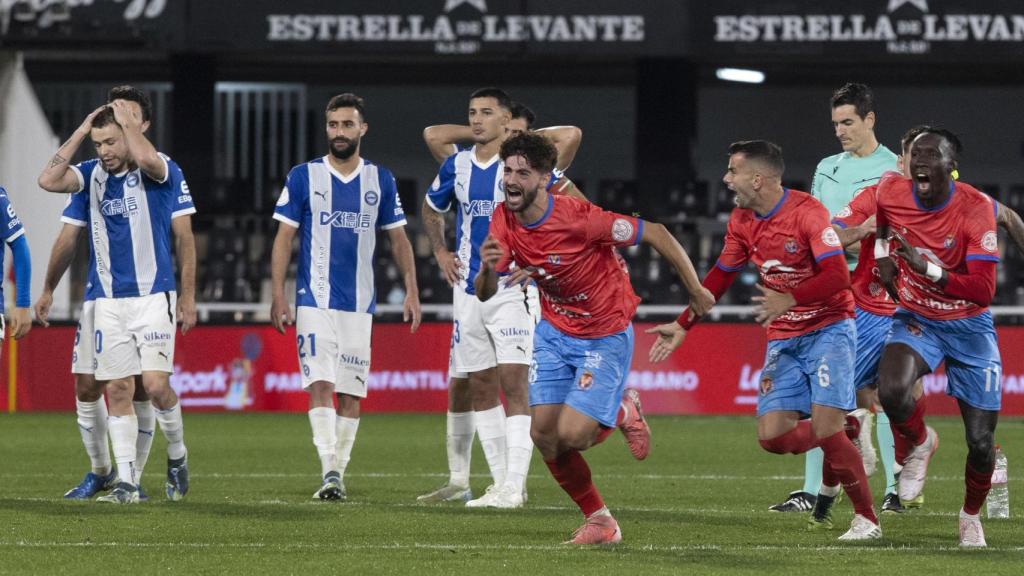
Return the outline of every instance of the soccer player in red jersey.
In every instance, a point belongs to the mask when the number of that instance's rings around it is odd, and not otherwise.
[[[899,305],[893,319],[893,330],[879,364],[879,398],[890,418],[896,442],[897,462],[904,464],[899,483],[900,500],[913,500],[923,490],[928,464],[939,443],[935,431],[924,424],[924,400],[913,395],[914,382],[946,361],[947,392],[957,399],[965,426],[968,451],[965,473],[966,494],[959,518],[960,546],[983,548],[986,544],[978,512],[990,489],[994,461],[993,438],[1001,402],[1001,361],[991,314],[988,309],[995,293],[998,240],[996,229],[997,205],[983,193],[952,178],[961,146],[958,138],[949,131],[933,128],[917,137],[912,144],[908,179],[888,179],[880,183],[877,195],[877,231],[874,251],[881,281]],[[896,241],[896,249],[891,251],[890,237]]]
[[[704,289],[685,251],[662,225],[606,211],[575,198],[552,194],[545,189],[556,160],[555,148],[541,136],[527,133],[510,138],[501,146],[505,200],[493,212],[489,236],[481,247],[481,269],[475,280],[476,293],[484,302],[496,293],[499,281],[512,285],[533,278],[541,294],[543,319],[535,331],[533,362],[530,369],[531,436],[555,479],[576,503],[587,519],[568,544],[609,544],[621,541],[621,532],[592,481],[590,470],[581,452],[605,439],[627,414],[620,408],[633,349],[632,318],[639,301],[630,284],[629,277],[613,247],[648,243],[672,264],[690,295],[694,312],[705,313],[713,304],[711,293]]]
[[[781,186],[784,165],[781,148],[770,142],[758,140],[732,143],[725,183],[736,195],[736,205],[729,222],[723,252],[703,283],[718,299],[749,260],[760,270],[762,296],[757,296],[757,320],[767,327],[769,341],[761,379],[758,406],[758,436],[761,446],[769,452],[798,454],[820,445],[824,452],[823,485],[842,485],[854,505],[855,517],[841,540],[873,539],[882,536],[861,457],[844,430],[846,413],[856,405],[853,375],[856,332],[849,274],[838,237],[830,224],[828,210],[810,195]],[[663,360],[678,347],[701,314],[690,307],[675,321],[648,330],[660,336],[649,353],[653,363]]]

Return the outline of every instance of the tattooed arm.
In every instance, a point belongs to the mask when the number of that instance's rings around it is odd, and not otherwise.
[[[57,151],[38,178],[37,182],[40,188],[50,192],[61,193],[74,193],[82,188],[76,172],[70,169],[69,159],[75,155],[82,143],[89,136],[93,118],[107,106],[101,106],[88,115],[83,122],[63,145]]]

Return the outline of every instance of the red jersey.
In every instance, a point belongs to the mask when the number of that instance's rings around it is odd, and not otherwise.
[[[492,214],[490,233],[504,248],[505,256],[496,267],[499,274],[508,273],[512,262],[517,267],[529,270],[541,293],[542,317],[562,332],[574,337],[592,339],[619,333],[627,328],[633,317],[640,300],[631,286],[628,273],[613,247],[637,245],[642,235],[643,221],[636,218],[605,211],[592,204],[568,196],[549,194],[549,207],[540,221],[525,226],[500,203]]]
[[[819,262],[826,258],[843,255],[841,243],[830,223],[828,210],[817,200],[805,192],[785,188],[783,198],[764,218],[749,209],[734,209],[729,220],[724,247],[716,265],[726,272],[740,271],[749,260],[756,264],[763,285],[773,290],[787,293],[820,270]],[[802,335],[841,320],[854,317],[853,300],[850,290],[844,289],[819,302],[795,306],[768,326],[768,340],[784,339]]]
[[[927,260],[953,273],[967,274],[967,261],[976,259],[998,262],[998,238],[996,230],[996,213],[999,207],[987,195],[964,183],[951,181],[951,193],[946,203],[931,209],[922,208],[915,194],[916,186],[910,179],[900,178],[880,182],[877,195],[877,226],[890,226],[892,230],[897,231]],[[961,319],[975,316],[988,309],[973,302],[945,294],[943,289],[926,277],[911,270],[901,258],[895,258],[899,271],[897,282],[900,306],[927,318],[939,320]],[[894,250],[897,245],[894,241],[890,248]]]
[[[867,312],[883,316],[893,316],[896,307],[881,281],[874,256],[874,248],[875,234],[870,234],[861,241],[858,263],[851,277],[852,291],[856,305]],[[877,212],[877,185],[872,185],[857,192],[849,205],[839,212],[832,222],[842,228],[861,225]]]

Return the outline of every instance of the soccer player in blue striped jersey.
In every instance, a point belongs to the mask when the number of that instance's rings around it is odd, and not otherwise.
[[[446,444],[450,477],[444,486],[416,498],[421,502],[432,503],[450,501],[467,501],[473,499],[469,484],[469,474],[473,440],[476,429],[468,377],[467,373],[456,371],[451,355],[449,361],[449,387],[446,429]],[[586,198],[564,173],[576,155],[582,138],[582,131],[574,126],[555,126],[536,130],[554,145],[558,154],[556,173],[558,179],[550,190],[554,193],[570,195],[586,201]],[[473,148],[462,143],[473,141],[473,129],[470,125],[442,124],[425,127],[423,137],[433,157],[443,165],[450,155]],[[536,117],[533,111],[523,103],[512,101],[510,107],[510,118],[505,130],[505,137],[532,131]],[[527,291],[527,302],[536,324],[540,317],[540,304],[535,286],[531,285]],[[453,337],[452,348],[456,344]]]
[[[90,499],[100,491],[109,490],[117,483],[117,474],[112,465],[108,445],[107,408],[103,394],[105,389],[95,380],[94,309],[95,300],[86,299],[83,304],[72,352],[71,371],[75,378],[76,412],[78,427],[91,467],[80,483],[63,494],[66,499]],[[62,220],[70,220],[74,223],[65,222],[52,248],[41,293],[34,306],[36,317],[47,328],[53,292],[69,266],[88,221],[87,209],[69,199],[62,216]],[[135,465],[141,501],[148,499],[142,488],[142,476],[154,437],[156,425],[156,413],[143,384],[140,373],[135,376],[135,390],[133,404],[138,424]],[[107,103],[120,99],[137,108],[143,120],[142,131],[147,132],[152,116],[152,102],[144,91],[129,85],[121,85],[109,89]],[[78,129],[87,135],[91,129],[91,116]]]
[[[9,312],[5,311],[2,285],[0,285],[0,342],[5,337],[5,324],[10,323],[11,336],[17,340],[23,337],[31,330],[31,316],[28,309],[30,302],[31,259],[24,227],[8,197],[6,190],[0,187],[0,239],[11,247],[16,285],[16,299],[15,308]],[[0,245],[0,270],[3,270],[4,251]]]
[[[506,287],[485,304],[476,297],[473,281],[480,267],[479,249],[488,232],[493,209],[505,200],[498,151],[508,134],[512,102],[504,91],[491,87],[479,89],[469,96],[468,119],[474,147],[453,154],[445,160],[424,201],[423,220],[434,254],[445,278],[454,287],[453,302],[454,323],[451,354],[454,371],[468,374],[474,414],[473,421],[491,472],[493,483],[481,498],[467,502],[468,507],[518,508],[524,504],[525,482],[533,449],[530,428],[527,381],[528,369],[531,361],[534,321],[529,312],[524,292],[518,287]],[[456,206],[456,252],[449,251],[446,243],[444,214]],[[499,390],[504,392],[509,411],[502,405]]]
[[[108,426],[119,482],[101,501],[125,504],[139,502],[136,460],[138,421],[133,404],[135,375],[141,373],[143,384],[157,409],[156,419],[168,441],[167,498],[179,501],[188,492],[188,467],[180,404],[168,378],[173,369],[175,325],[180,316],[184,335],[196,322],[194,293],[195,249],[190,216],[196,211],[184,176],[176,163],[158,152],[143,134],[146,124],[138,108],[121,98],[91,113],[89,134],[99,158],[68,167],[66,159],[75,153],[86,135],[77,130],[59,150],[38,180],[41,187],[52,192],[74,193],[62,221],[87,226],[91,243],[86,300],[94,300],[94,323],[95,377],[99,385],[107,387],[109,407]],[[177,294],[170,240],[173,232],[182,277],[181,298]]]
[[[404,229],[406,221],[392,172],[360,157],[361,139],[368,130],[362,99],[350,92],[333,97],[327,105],[325,127],[330,153],[291,169],[272,217],[280,222],[272,250],[272,325],[283,334],[293,318],[283,286],[296,234],[300,239],[296,301],[296,340],[303,385],[310,395],[309,416],[314,444],[321,462],[322,484],[313,497],[325,500],[345,500],[347,495],[343,480],[359,426],[360,400],[366,397],[370,362],[372,314],[375,308],[374,267],[377,230],[386,231],[393,256],[405,282],[404,320],[412,322],[411,332],[417,330],[421,315],[412,248]]]

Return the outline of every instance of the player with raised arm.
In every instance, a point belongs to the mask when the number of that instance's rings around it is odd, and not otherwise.
[[[808,194],[781,186],[784,164],[781,148],[771,142],[757,140],[732,143],[725,183],[736,195],[737,208],[731,213],[722,254],[702,283],[717,297],[723,295],[739,271],[751,260],[758,268],[762,283],[758,286],[763,295],[754,297],[758,321],[767,328],[768,344],[758,398],[758,439],[765,451],[798,454],[819,446],[824,450],[823,486],[842,486],[853,503],[855,514],[850,528],[840,540],[880,539],[881,534],[861,456],[844,430],[846,414],[855,404],[853,376],[856,330],[849,274],[838,237],[830,224],[827,208]],[[653,363],[663,360],[679,346],[700,315],[686,309],[676,322],[660,325],[647,332],[660,335],[649,353]]]
[[[349,92],[332,97],[325,110],[325,128],[329,149],[327,155],[296,166],[290,171],[272,217],[280,222],[272,251],[272,325],[282,334],[294,318],[284,288],[294,238],[299,235],[300,243],[296,290],[296,341],[304,388],[309,392],[309,417],[313,439],[321,464],[322,485],[312,497],[324,500],[347,500],[344,477],[359,426],[361,399],[366,397],[370,369],[372,316],[375,309],[374,270],[377,230],[386,231],[394,259],[402,275],[406,291],[402,319],[412,322],[411,331],[418,329],[421,314],[412,248],[404,229],[406,221],[392,172],[361,157],[361,140],[368,131],[363,99]]]
[[[500,296],[501,291],[533,279],[541,292],[543,320],[537,326],[530,376],[529,400],[533,416],[531,434],[554,478],[585,514],[585,521],[567,544],[611,544],[621,541],[621,531],[594,484],[582,451],[603,441],[613,429],[638,416],[622,401],[633,349],[632,319],[639,301],[630,284],[628,275],[613,247],[648,243],[670,263],[691,295],[694,310],[702,314],[711,308],[714,297],[703,287],[685,251],[662,225],[602,210],[592,204],[547,192],[557,152],[547,140],[535,134],[523,134],[509,139],[501,145],[505,199],[494,210],[489,236],[480,249],[481,265],[474,281],[477,293],[485,303]]]
[[[899,498],[905,502],[919,496],[926,480],[928,463],[938,446],[938,434],[924,423],[925,399],[914,395],[914,381],[946,362],[947,393],[957,399],[966,431],[965,497],[958,517],[961,547],[986,547],[979,511],[990,489],[994,460],[993,438],[1001,402],[1001,361],[992,317],[988,307],[994,297],[998,257],[997,207],[986,194],[952,178],[961,148],[959,139],[947,130],[932,128],[912,141],[907,179],[886,179],[877,190],[877,227],[874,251],[881,281],[897,304],[891,333],[878,366],[879,397],[890,418],[896,441],[896,460],[903,465],[899,481]]]
[[[73,346],[71,371],[75,379],[76,412],[79,431],[91,465],[91,470],[85,474],[81,482],[63,495],[68,499],[90,499],[100,491],[111,489],[117,481],[117,474],[111,463],[108,441],[107,424],[108,414],[102,388],[94,378],[94,300],[86,299],[83,304]],[[53,292],[71,263],[76,247],[89,220],[88,205],[69,201],[62,215],[63,226],[51,250],[42,291],[34,306],[36,317],[44,327],[48,326]],[[143,385],[140,374],[136,375],[133,405],[138,423],[135,464],[141,502],[148,500],[142,486],[141,480],[154,437],[156,418],[154,408]],[[145,92],[128,84],[110,88],[107,97],[108,104],[119,99],[138,109],[143,121],[142,128],[143,134],[149,129],[152,113],[152,102]],[[91,114],[78,129],[84,133],[89,134]]]
[[[173,362],[176,317],[181,319],[183,335],[195,324],[195,247],[190,215],[196,212],[182,172],[172,160],[157,152],[143,134],[147,124],[138,106],[123,99],[117,99],[90,114],[88,131],[79,128],[59,150],[39,178],[39,187],[52,192],[73,193],[66,209],[79,216],[64,222],[89,228],[91,261],[85,300],[95,301],[94,320],[95,377],[101,389],[106,386],[109,404],[108,426],[119,481],[101,501],[128,504],[140,501],[136,464],[139,428],[133,402],[136,374],[141,373],[143,385],[157,410],[156,418],[168,442],[168,467],[165,491],[170,500],[180,500],[189,489],[187,457],[180,404],[169,380]],[[71,166],[67,164],[87,135],[92,140],[99,158]],[[181,274],[181,296],[177,297],[170,240],[173,231]]]

